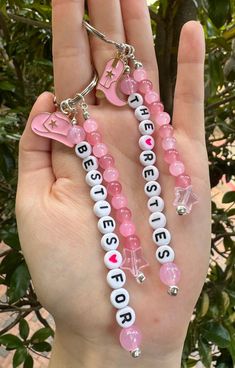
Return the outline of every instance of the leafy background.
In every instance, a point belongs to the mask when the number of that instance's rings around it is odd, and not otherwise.
[[[161,96],[168,111],[171,113],[176,73],[179,33],[183,24],[189,19],[199,19],[204,26],[207,48],[205,74],[205,90],[206,138],[209,157],[212,193],[222,183],[230,183],[222,199],[222,205],[212,200],[212,218],[211,259],[208,276],[190,324],[182,358],[182,368],[194,367],[199,360],[207,367],[230,368],[235,365],[235,275],[234,271],[235,251],[234,242],[235,188],[231,181],[235,166],[233,158],[234,148],[235,88],[235,5],[234,0],[160,0],[151,2],[150,11],[160,73]],[[7,350],[13,350],[12,366],[33,367],[35,354],[47,354],[51,349],[53,329],[43,315],[42,308],[38,300],[20,247],[15,220],[14,205],[17,177],[17,162],[18,142],[31,107],[38,94],[45,90],[52,90],[51,31],[51,8],[49,0],[0,1],[0,218],[0,239],[2,243],[0,250],[0,285],[7,293],[0,301],[0,313],[11,313],[11,322],[0,331],[0,343]],[[39,321],[38,330],[34,333],[27,319],[33,313]],[[11,329],[18,326],[18,333]]]

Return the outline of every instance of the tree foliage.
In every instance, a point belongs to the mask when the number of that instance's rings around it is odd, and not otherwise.
[[[0,240],[4,241],[9,247],[0,254],[0,284],[5,285],[7,292],[7,301],[0,304],[0,312],[14,312],[15,320],[0,332],[0,343],[8,350],[14,350],[13,367],[18,367],[21,363],[26,368],[34,367],[31,352],[48,352],[51,348],[48,337],[53,336],[53,332],[47,321],[41,316],[41,306],[34,291],[26,263],[20,249],[14,211],[14,205],[17,176],[17,159],[18,141],[24,127],[27,116],[35,99],[43,90],[53,90],[53,76],[51,56],[51,2],[47,0],[0,1],[0,160]],[[153,30],[160,73],[161,96],[168,111],[172,113],[172,105],[176,75],[178,42],[181,27],[189,19],[199,19],[204,27],[206,39],[205,96],[206,136],[210,167],[211,188],[215,187],[222,179],[229,182],[235,170],[232,149],[234,139],[235,123],[235,6],[233,0],[157,0],[150,8]],[[207,279],[195,309],[194,316],[190,324],[182,358],[182,367],[194,367],[197,361],[201,360],[206,367],[210,368],[212,363],[219,368],[232,367],[235,363],[235,275],[234,271],[235,255],[234,239],[235,191],[230,191],[223,196],[224,207],[221,208],[212,200],[212,258]],[[25,318],[31,313],[35,313],[38,319],[44,326],[31,336],[30,327]],[[15,325],[19,325],[19,337],[7,332]]]

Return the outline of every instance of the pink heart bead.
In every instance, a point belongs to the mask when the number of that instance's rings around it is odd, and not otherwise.
[[[124,328],[121,330],[120,337],[120,343],[123,348],[127,351],[131,352],[135,350],[140,348],[141,343],[142,339],[142,336],[140,331],[135,325],[132,326],[128,328]]]
[[[169,286],[176,286],[178,283],[180,279],[180,271],[176,264],[172,262],[170,262],[163,264],[160,268],[160,278],[163,283]]]

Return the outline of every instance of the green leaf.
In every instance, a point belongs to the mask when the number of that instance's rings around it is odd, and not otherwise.
[[[37,343],[32,345],[32,349],[38,352],[47,352],[51,351],[51,345],[47,342],[39,342],[41,343]]]
[[[227,216],[230,217],[235,216],[235,208],[230,209],[227,213]]]
[[[24,368],[33,368],[34,363],[33,359],[31,355],[28,355],[26,359],[25,360],[23,367]]]
[[[6,348],[15,349],[23,346],[23,342],[17,336],[10,334],[7,334],[0,336],[0,344],[4,345]]]
[[[0,144],[0,171],[5,178],[9,180],[12,175],[12,170],[14,170],[15,166],[15,160],[13,155],[11,151],[8,146],[4,143]]]
[[[222,203],[230,203],[235,202],[235,191],[231,191],[226,193],[225,193],[222,200]]]
[[[22,262],[16,269],[13,273],[10,282],[10,286],[7,292],[7,294],[9,297],[10,303],[12,303],[24,296],[29,286],[30,281],[30,277],[27,266],[26,266],[25,262]]]
[[[231,341],[230,335],[228,331],[223,325],[213,321],[214,322],[209,322],[204,325],[202,329],[203,333],[203,338],[205,338],[209,341],[215,344],[219,347],[223,348],[228,347]]]
[[[208,14],[210,18],[216,27],[219,28],[223,26],[227,21],[230,21],[231,17],[231,13],[230,0],[208,0]]]
[[[198,345],[198,350],[200,355],[201,361],[204,365],[206,368],[210,368],[211,366],[212,359],[211,348],[202,338],[199,338]]]
[[[0,81],[0,90],[8,91],[13,92],[15,91],[15,85],[6,80],[2,81]]]
[[[31,338],[31,343],[36,344],[34,343],[39,343],[44,341],[49,337],[53,335],[53,333],[51,329],[46,327],[40,329],[33,334]]]
[[[23,258],[21,254],[18,252],[14,250],[13,250],[5,256],[0,265],[0,274],[2,274],[13,273],[13,272],[17,266],[21,263]]]
[[[18,234],[15,226],[5,226],[4,229],[1,229],[0,236],[1,240],[2,240],[10,247],[14,249],[19,250],[20,248],[20,244]]]
[[[24,319],[22,319],[19,324],[19,328],[20,336],[24,339],[22,340],[26,340],[29,334],[29,327],[28,322]]]
[[[13,368],[15,368],[19,366],[20,364],[24,362],[26,357],[27,357],[27,351],[26,347],[23,346],[23,347],[18,348],[15,352],[15,353],[13,357]]]

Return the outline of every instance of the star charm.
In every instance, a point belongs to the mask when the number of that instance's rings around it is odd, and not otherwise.
[[[111,80],[112,78],[115,74],[110,70],[111,71],[107,71],[106,76],[110,78]]]
[[[50,123],[49,124],[53,130],[54,127],[57,127],[56,122],[57,121],[52,119]]]
[[[194,192],[192,190],[192,186],[190,186],[186,188],[176,187],[175,190],[175,199],[173,203],[173,204],[177,209],[181,207],[184,207],[186,211],[186,213],[190,213],[193,205],[197,203],[198,202],[198,198]]]
[[[135,277],[139,277],[138,276],[140,272],[139,270],[144,267],[148,266],[148,264],[142,255],[142,250],[143,249],[139,248],[135,250],[131,250],[126,248],[124,248],[123,253],[123,261],[121,267],[122,269],[126,269],[130,271]]]

